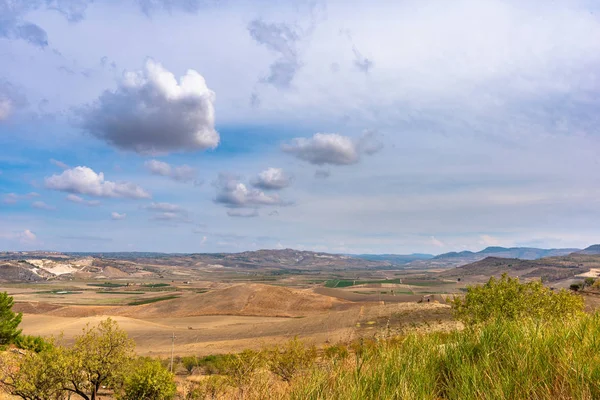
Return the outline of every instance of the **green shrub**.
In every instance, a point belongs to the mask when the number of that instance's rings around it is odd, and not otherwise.
[[[184,367],[189,374],[191,374],[195,368],[199,366],[198,358],[195,356],[187,356],[181,358],[181,362]]]
[[[491,278],[486,284],[468,287],[465,297],[456,297],[450,302],[456,318],[468,325],[486,322],[497,318],[513,320],[525,318],[549,319],[571,317],[583,311],[583,298],[563,290],[555,292],[546,287],[539,281],[532,281],[525,283],[520,283],[518,278],[510,278],[505,274],[499,279]]]
[[[578,291],[583,288],[583,283],[574,283],[569,286],[569,288],[573,291]]]
[[[132,373],[126,377],[123,388],[124,392],[122,400],[136,400],[140,399],[149,400],[164,400],[173,399],[176,393],[176,387],[173,374],[168,371],[158,360],[145,358],[139,360]]]
[[[317,354],[315,346],[306,347],[301,341],[295,338],[288,342],[282,347],[277,347],[269,352],[268,364],[270,371],[280,377],[283,381],[288,382],[300,371],[309,367],[315,361]]]
[[[593,286],[596,280],[595,278],[591,277],[586,277],[584,280],[585,287],[586,286]]]
[[[17,347],[24,350],[35,351],[33,352],[39,353],[43,351],[47,351],[53,349],[53,344],[50,342],[39,336],[23,335],[19,335],[14,342]]]

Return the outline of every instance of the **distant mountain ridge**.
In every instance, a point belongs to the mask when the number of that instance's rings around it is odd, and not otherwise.
[[[594,244],[596,245],[592,245],[582,250],[578,251],[577,250],[577,254],[591,255],[596,255],[600,254],[600,244]]]
[[[463,257],[474,257],[481,256],[482,259],[486,257],[511,258],[515,258],[527,260],[533,260],[545,257],[560,256],[569,254],[580,251],[580,249],[574,248],[545,249],[528,247],[514,247],[508,248],[496,246],[490,246],[478,252],[465,251],[459,252],[451,252],[438,255],[434,259],[439,259]],[[600,245],[597,245],[599,253],[600,255]]]
[[[571,248],[546,249],[527,247],[514,247],[508,248],[496,246],[491,246],[477,252],[468,251],[452,252],[444,253],[436,256],[428,260],[418,260],[410,262],[405,266],[410,268],[421,269],[425,268],[430,269],[434,268],[444,269],[457,267],[482,260],[487,257],[504,258],[511,258],[525,260],[535,260],[547,257],[564,256],[578,251],[581,249]]]

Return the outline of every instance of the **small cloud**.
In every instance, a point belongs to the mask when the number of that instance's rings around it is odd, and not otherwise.
[[[36,201],[31,204],[33,208],[39,209],[42,210],[52,211],[56,210],[56,207],[52,206],[49,205],[42,201]]]
[[[126,218],[127,214],[123,213],[121,214],[117,212],[112,212],[111,215],[111,219],[114,220],[122,220]]]
[[[227,211],[227,215],[231,217],[238,217],[247,218],[258,217],[259,213],[257,209],[250,210],[236,209],[232,209],[234,210],[229,210]]]
[[[164,176],[172,179],[179,182],[189,182],[195,179],[197,175],[197,170],[187,165],[177,166],[172,166],[165,162],[160,161],[156,160],[149,160],[144,163],[144,165],[148,171],[149,171],[154,175]]]
[[[153,214],[151,218],[153,220],[162,221],[183,222],[187,223],[191,222],[188,211],[184,209],[177,205],[169,203],[164,202],[162,203],[152,203],[144,208]]]
[[[281,168],[269,168],[261,172],[252,183],[253,186],[261,189],[268,190],[279,190],[289,186],[291,182],[291,178],[287,176]]]
[[[383,146],[376,138],[376,133],[367,130],[357,141],[350,138],[336,133],[317,133],[310,138],[294,138],[291,143],[283,144],[282,150],[302,160],[315,165],[349,165],[359,163],[361,154],[371,155],[380,150]]]
[[[488,246],[498,246],[502,243],[501,242],[500,240],[496,238],[486,234],[480,236],[479,244],[481,245]]]
[[[19,195],[15,193],[10,193],[6,195],[5,196],[3,202],[6,204],[14,204],[21,200],[29,199],[38,197],[40,196],[38,193],[34,192],[30,192],[30,193],[23,195]]]
[[[70,201],[74,203],[81,204],[89,206],[96,206],[100,205],[100,202],[96,200],[86,200],[83,198],[79,196],[72,194],[68,194],[70,195],[66,196],[66,200]]]
[[[257,189],[249,189],[245,184],[241,182],[237,176],[225,173],[220,173],[218,179],[213,185],[217,188],[217,194],[215,198],[215,202],[223,204],[227,207],[236,208],[267,206],[272,205],[287,205],[277,194],[269,195]]]
[[[14,204],[18,202],[19,198],[20,197],[16,194],[14,193],[10,193],[6,195],[5,194],[3,202],[6,204]]]
[[[444,247],[445,245],[444,243],[433,236],[430,237],[431,244],[432,244],[437,247]]]
[[[45,188],[77,194],[87,195],[99,197],[118,198],[129,198],[134,199],[151,198],[150,194],[137,185],[129,182],[119,182],[105,181],[103,172],[97,173],[90,168],[83,166],[79,166],[74,168],[65,170],[61,175],[54,175],[45,179]]]
[[[35,233],[34,233],[28,229],[26,229],[18,235],[19,239],[23,242],[32,242],[36,241],[37,237]]]
[[[65,163],[61,161],[53,159],[48,160],[54,165],[64,170],[71,168]]]

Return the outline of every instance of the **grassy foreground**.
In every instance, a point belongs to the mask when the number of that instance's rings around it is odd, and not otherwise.
[[[596,314],[582,316],[565,322],[557,320],[542,323],[531,320],[493,322],[481,327],[447,334],[437,333],[422,335],[410,335],[385,341],[364,343],[355,347],[356,353],[344,360],[332,359],[322,364],[315,363],[304,376],[299,376],[282,396],[294,399],[540,399],[600,399],[600,316]]]

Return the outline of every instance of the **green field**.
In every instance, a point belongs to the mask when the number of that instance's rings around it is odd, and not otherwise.
[[[158,297],[138,300],[128,303],[128,305],[133,305],[131,306],[149,304],[172,299],[178,298],[181,296],[174,295],[170,295],[168,296]]]
[[[109,282],[105,282],[103,283],[91,283],[86,285],[89,286],[96,287],[113,288],[125,287],[128,285],[124,284],[121,284]]]
[[[397,279],[385,280],[329,280],[325,282],[325,287],[330,288],[341,288],[348,287],[365,284],[399,284],[402,282],[398,277]]]

